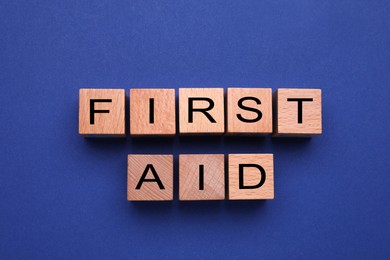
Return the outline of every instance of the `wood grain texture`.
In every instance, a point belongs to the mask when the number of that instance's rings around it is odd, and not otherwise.
[[[112,137],[125,137],[125,89],[80,89],[79,94],[79,134],[89,137],[99,136]],[[90,119],[90,99],[111,99],[111,102],[95,102],[94,110],[109,110],[109,113],[94,113],[94,124],[91,124]]]
[[[179,88],[179,122],[180,134],[223,134],[225,129],[224,116],[224,92],[223,88]],[[214,103],[214,107],[210,110],[208,112],[217,123],[212,123],[203,113],[199,112],[193,112],[193,121],[191,124],[189,121],[189,115],[188,111],[189,105],[189,97],[194,97],[196,98],[203,97],[212,99]],[[193,101],[194,108],[206,108],[210,106],[209,102],[205,101]]]
[[[268,134],[272,133],[272,88],[228,88],[227,93],[227,134]],[[253,97],[259,100],[262,104],[257,104],[255,100],[246,100],[242,102],[243,106],[257,109],[261,111],[262,115],[261,119],[256,122],[242,122],[237,116],[238,113],[245,119],[254,119],[258,116],[255,112],[243,109],[238,106],[239,100],[245,97]]]
[[[175,93],[175,89],[130,89],[130,134],[135,136],[140,135],[174,135],[176,132]],[[150,119],[150,99],[153,99],[154,112],[152,122]]]
[[[224,154],[183,154],[179,156],[179,200],[221,200],[225,199],[225,177]],[[199,165],[203,165],[203,186],[201,191],[200,187],[200,172]]]
[[[275,107],[274,136],[305,136],[318,135],[322,133],[322,102],[321,89],[282,89],[277,90],[274,95],[275,103]],[[311,98],[314,100],[310,102],[302,102],[302,122],[298,124],[298,102],[293,102],[286,100],[292,98]]]
[[[274,171],[273,154],[228,154],[228,196],[229,200],[243,200],[266,199],[274,199]],[[239,182],[239,164],[256,164],[261,166],[265,170],[266,178],[264,183],[261,187],[254,189],[240,189]],[[244,184],[247,186],[253,186],[259,183],[261,179],[261,174],[258,168],[251,167],[245,167],[243,172],[244,180]]]
[[[130,201],[150,201],[173,200],[173,155],[128,155],[127,198]],[[156,172],[164,187],[165,188],[161,190],[157,182],[143,182],[140,189],[136,189],[137,186],[148,164],[152,164]],[[149,170],[146,175],[146,179],[155,179],[153,173]]]

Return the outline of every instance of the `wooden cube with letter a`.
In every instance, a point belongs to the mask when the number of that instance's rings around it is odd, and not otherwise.
[[[276,109],[275,114],[275,119],[274,136],[302,136],[304,137],[314,135],[318,135],[322,133],[322,104],[321,89],[278,89],[275,94]]]
[[[228,154],[228,196],[229,200],[244,200],[267,199],[274,199],[274,171],[273,154]]]
[[[179,124],[180,134],[224,134],[224,92],[223,88],[179,88]]]
[[[272,88],[228,88],[227,93],[227,134],[268,134],[272,133]]]
[[[127,197],[129,201],[150,201],[173,200],[173,155],[128,155],[128,170]]]
[[[125,89],[80,89],[79,94],[79,133],[87,137],[92,136],[119,137],[125,137]]]
[[[225,197],[225,187],[224,154],[183,154],[179,156],[179,200],[223,200]]]
[[[175,89],[130,89],[130,134],[135,136],[140,135],[173,135],[176,133],[175,104]]]

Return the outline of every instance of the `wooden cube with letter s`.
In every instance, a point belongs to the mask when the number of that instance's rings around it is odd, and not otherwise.
[[[228,88],[227,93],[227,134],[231,135],[234,134],[261,134],[263,135],[272,133],[273,128],[272,121],[272,88]]]

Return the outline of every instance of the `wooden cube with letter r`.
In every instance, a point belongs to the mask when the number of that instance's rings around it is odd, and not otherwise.
[[[224,111],[224,88],[179,88],[179,124],[180,134],[223,134],[225,130]]]

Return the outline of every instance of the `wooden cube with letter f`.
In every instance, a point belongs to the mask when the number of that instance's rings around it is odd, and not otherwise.
[[[122,89],[80,89],[79,94],[79,134],[80,134],[86,137],[125,137],[125,91]]]

